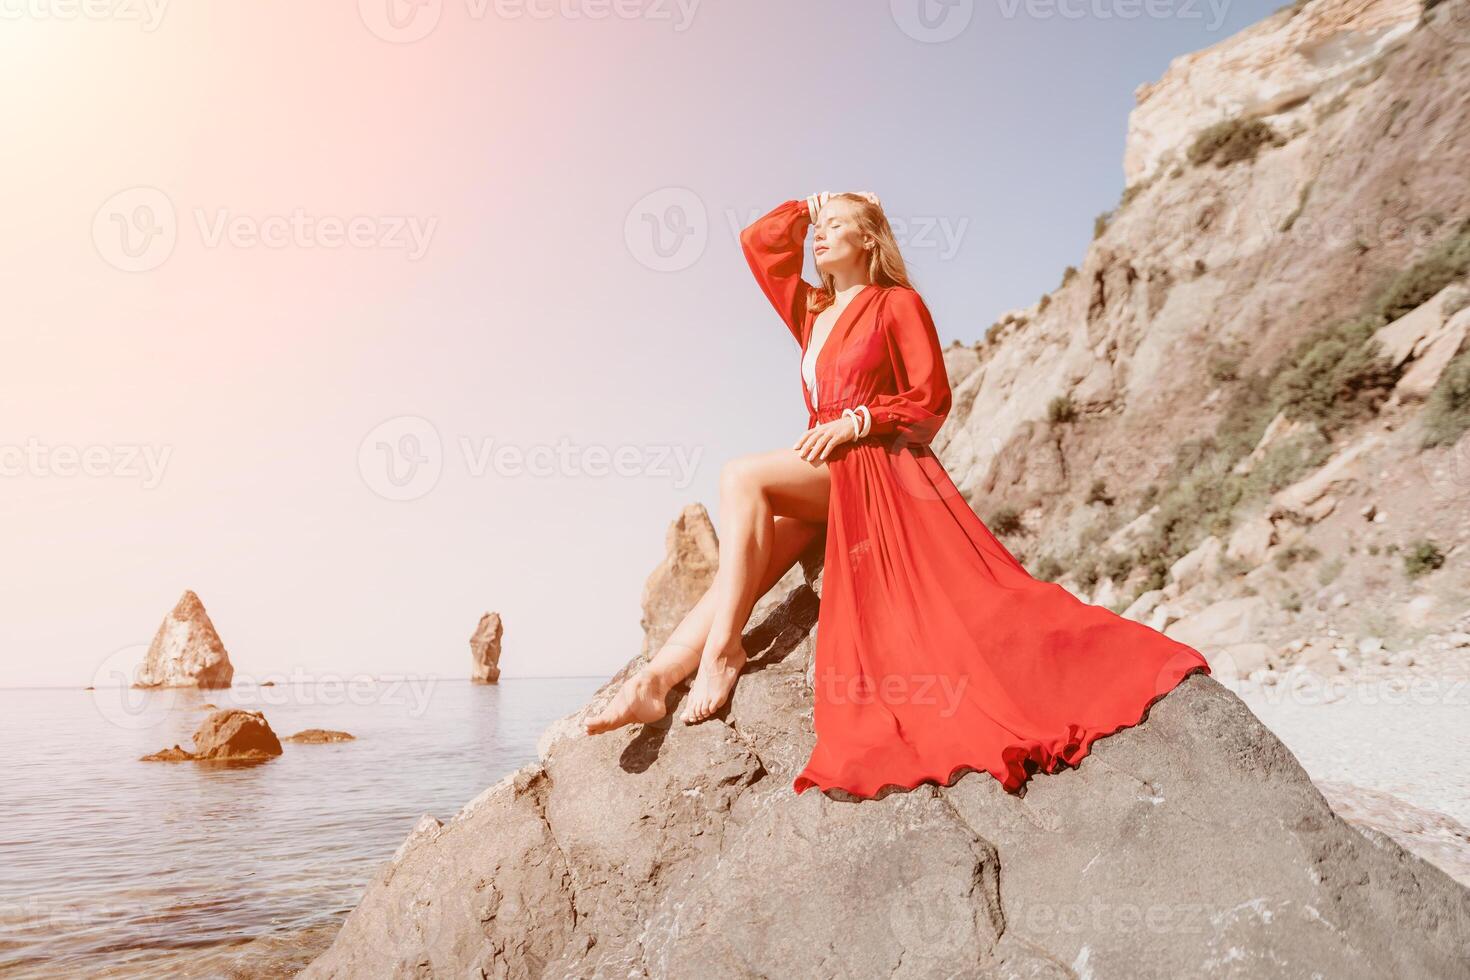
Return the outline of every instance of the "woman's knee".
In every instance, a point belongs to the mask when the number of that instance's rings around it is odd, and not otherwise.
[[[754,496],[763,493],[763,484],[759,457],[756,453],[731,458],[722,467],[720,475],[720,491],[723,496]]]

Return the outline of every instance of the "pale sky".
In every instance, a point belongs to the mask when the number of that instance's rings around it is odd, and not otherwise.
[[[17,0],[0,4],[1,161],[0,490],[4,504],[0,590],[0,685],[82,685],[141,652],[184,588],[199,592],[243,678],[333,679],[389,672],[465,677],[470,633],[486,609],[505,618],[504,675],[610,674],[638,651],[641,585],[662,557],[666,526],[687,502],[702,501],[716,517],[719,466],[731,456],[790,445],[805,426],[796,346],[752,279],[738,248],[738,228],[782,201],[825,189],[879,192],[944,342],[976,340],[1001,310],[1031,303],[1083,257],[1095,215],[1117,204],[1126,124],[1135,86],[1158,77],[1172,57],[1210,45],[1276,9],[1263,3],[1034,3],[598,2],[163,0]]]

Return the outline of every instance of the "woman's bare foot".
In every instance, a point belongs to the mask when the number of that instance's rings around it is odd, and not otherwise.
[[[680,719],[686,724],[701,722],[716,713],[729,697],[747,660],[740,638],[736,636],[727,646],[712,657],[703,657]]]
[[[667,712],[665,701],[669,685],[654,671],[646,666],[625,682],[611,701],[597,714],[584,720],[584,728],[587,734],[600,734],[635,722],[649,724],[663,718]]]

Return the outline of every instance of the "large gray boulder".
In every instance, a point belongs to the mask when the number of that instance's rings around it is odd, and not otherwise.
[[[790,789],[813,744],[810,666],[821,578],[811,579],[811,554],[759,603],[744,641],[752,656],[725,715],[694,727],[668,721],[588,737],[575,714],[559,721],[541,739],[539,759],[502,779],[444,823],[428,815],[377,874],[334,942],[301,977],[860,977],[1115,978],[1246,977],[1418,978],[1464,976],[1470,942],[1470,891],[1380,834],[1364,835],[1336,816],[1293,757],[1231,692],[1198,674],[1154,705],[1143,723],[1101,740],[1077,768],[1031,778],[1022,795],[1010,796],[985,772],[857,803]],[[594,696],[587,710],[603,705],[639,657]]]
[[[132,686],[141,688],[168,687],[229,688],[232,683],[234,670],[224,646],[202,603],[193,591],[186,590],[156,632]]]

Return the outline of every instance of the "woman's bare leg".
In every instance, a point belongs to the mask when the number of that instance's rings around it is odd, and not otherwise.
[[[713,619],[715,594],[712,585],[684,617],[650,662],[624,683],[612,701],[597,714],[584,720],[584,728],[590,734],[599,734],[635,722],[650,724],[666,714],[665,701],[668,691],[695,671]],[[757,598],[769,591],[820,533],[823,525],[784,516],[776,517],[770,560],[757,588]]]
[[[809,463],[794,449],[785,449],[739,457],[724,466],[721,476],[719,567],[713,584],[714,606],[709,630],[702,649],[698,672],[680,719],[689,724],[712,717],[726,701],[747,659],[740,638],[757,597],[760,573],[770,562],[776,515],[825,521],[830,491],[830,476],[825,462]]]

